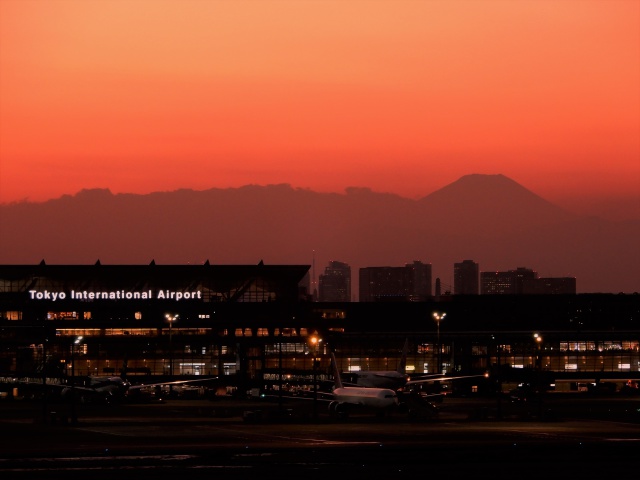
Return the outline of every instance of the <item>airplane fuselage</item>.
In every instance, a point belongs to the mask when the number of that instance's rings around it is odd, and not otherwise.
[[[355,382],[358,387],[377,388],[385,388],[393,390],[397,390],[405,385],[408,380],[408,376],[404,374],[394,371],[359,371],[355,379]]]
[[[333,390],[333,394],[336,402],[340,404],[357,405],[370,408],[383,410],[392,408],[398,405],[398,398],[396,392],[390,389],[351,387],[340,387]]]

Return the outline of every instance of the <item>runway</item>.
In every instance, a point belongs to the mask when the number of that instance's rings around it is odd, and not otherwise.
[[[382,418],[362,415],[338,421],[323,414],[318,417],[300,416],[246,418],[245,412],[256,411],[256,403],[189,401],[170,402],[162,405],[128,405],[111,409],[80,409],[77,424],[40,422],[38,405],[0,405],[2,440],[0,459],[0,474],[5,478],[45,478],[62,475],[66,478],[105,479],[126,472],[125,478],[146,478],[182,474],[196,479],[228,474],[248,478],[258,474],[270,477],[300,475],[304,478],[325,478],[329,476],[353,474],[370,478],[386,478],[400,474],[446,474],[455,478],[467,475],[478,478],[564,478],[567,474],[588,476],[638,473],[637,453],[640,448],[640,425],[633,414],[608,418],[602,414],[607,410],[615,410],[613,401],[591,400],[592,408],[582,407],[591,415],[550,419],[522,417],[496,419],[492,414],[481,415],[493,402],[447,399],[438,418],[413,420],[401,415]],[[632,409],[637,402],[630,401],[618,404],[621,409]],[[504,414],[513,412],[505,406]]]

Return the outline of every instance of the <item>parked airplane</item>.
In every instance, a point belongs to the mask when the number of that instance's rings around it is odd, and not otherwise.
[[[408,339],[406,339],[404,345],[401,359],[396,370],[384,371],[360,371],[351,373],[343,376],[349,380],[344,382],[347,385],[369,388],[387,388],[397,391],[409,387],[427,383],[431,383],[470,378],[486,377],[487,375],[448,376],[440,374],[427,374],[412,378],[410,375],[406,374],[406,368],[408,349]]]
[[[150,383],[133,384],[125,378],[116,376],[106,377],[91,377],[87,378],[82,385],[64,385],[61,394],[63,398],[68,398],[72,394],[77,396],[77,400],[84,403],[104,403],[109,404],[121,402],[164,402],[164,394],[162,387],[180,386],[217,380],[217,377],[209,377],[198,379],[169,381]]]
[[[405,373],[408,349],[408,339],[406,339],[404,345],[401,359],[396,370],[384,371],[359,371],[344,375],[345,379],[344,384],[360,387],[375,388],[387,388],[397,390],[406,385],[409,380],[409,376]]]
[[[72,379],[61,380],[49,379],[44,383],[36,378],[26,378],[13,380],[18,385],[23,385],[38,389],[44,387],[50,392],[55,391],[61,400],[76,401],[82,403],[97,403],[110,404],[122,402],[163,401],[164,397],[161,388],[167,386],[183,385],[201,383],[217,380],[218,377],[205,377],[197,379],[168,381],[150,383],[132,384],[124,374],[120,376],[90,376],[76,379],[75,384]]]
[[[341,379],[334,352],[331,352],[331,361],[334,372],[335,387],[332,393],[333,398],[330,402],[329,407],[329,411],[341,417],[346,417],[352,409],[356,408],[375,412],[382,415],[392,412],[398,405],[398,397],[396,391],[388,388],[362,387],[344,386]]]

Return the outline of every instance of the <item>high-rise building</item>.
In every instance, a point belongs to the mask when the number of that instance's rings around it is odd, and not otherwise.
[[[454,294],[461,295],[470,295],[468,294],[477,295],[479,292],[479,265],[472,260],[465,260],[459,263],[454,263]]]
[[[510,272],[504,272],[496,271],[494,272],[480,272],[481,293],[482,295],[501,294],[516,294],[513,274]]]
[[[337,261],[330,261],[325,269],[324,273],[319,276],[318,287],[318,300],[321,302],[349,302],[351,299],[351,268],[348,264]]]
[[[530,282],[537,279],[537,272],[527,268],[519,267],[515,270],[511,270],[504,272],[481,272],[480,276],[481,282],[481,294],[520,294],[524,293],[524,286],[526,282]]]
[[[521,294],[525,293],[525,283],[534,281],[534,280],[538,279],[538,273],[530,269],[523,267],[519,267],[515,270],[508,271],[513,274],[513,281],[515,285],[515,294]]]
[[[523,294],[541,294],[545,295],[560,294],[576,294],[576,277],[558,277],[556,278],[541,278],[526,280],[523,284]]]
[[[359,302],[366,302],[398,300],[405,300],[406,294],[403,285],[404,269],[397,267],[388,267],[368,267],[360,268],[359,273]]]
[[[428,299],[432,294],[431,283],[432,285],[432,265],[423,263],[420,261],[414,261],[409,264],[405,264],[405,268],[407,276],[406,283],[407,281],[408,300],[413,301],[423,301]]]
[[[481,272],[480,276],[481,280],[481,294],[576,294],[576,279],[572,277],[548,278],[538,278],[537,272],[527,268],[519,267],[515,270],[510,270],[506,272]]]
[[[401,267],[364,267],[359,270],[359,302],[388,301],[423,301],[431,297],[431,264],[425,264],[419,261],[414,262]]]

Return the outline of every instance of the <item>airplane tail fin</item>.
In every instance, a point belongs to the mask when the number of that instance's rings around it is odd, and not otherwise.
[[[397,372],[403,374],[403,376],[406,372],[406,368],[408,349],[408,338],[406,338],[405,341],[403,348],[402,355],[401,359],[398,366]]]
[[[336,388],[343,388],[343,386],[340,374],[334,352],[331,352],[331,362],[334,374],[335,389]]]

